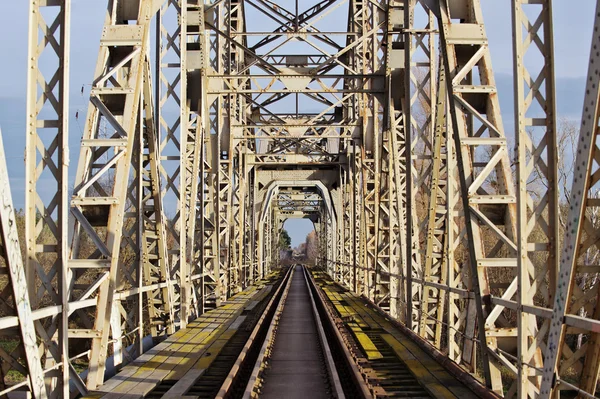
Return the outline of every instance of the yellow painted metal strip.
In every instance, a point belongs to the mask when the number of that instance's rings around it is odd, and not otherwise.
[[[383,355],[379,351],[372,341],[361,329],[360,331],[353,331],[353,335],[354,335],[358,343],[363,350],[368,360],[374,360],[383,358]]]

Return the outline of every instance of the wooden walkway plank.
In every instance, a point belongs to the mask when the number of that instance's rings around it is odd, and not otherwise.
[[[182,397],[195,383],[202,375],[205,371],[205,369],[191,369],[172,387],[163,395],[163,399],[178,399]]]
[[[401,358],[413,375],[417,378],[424,388],[436,398],[451,399],[456,399],[457,397],[443,384],[434,375],[430,370],[403,345],[390,334],[382,334],[381,336],[390,346],[399,358]]]
[[[346,325],[369,360],[379,359],[376,353],[380,353],[367,333],[377,333],[392,349],[395,354],[408,368],[418,381],[420,385],[436,398],[449,399],[469,399],[478,397],[473,392],[453,376],[441,365],[409,338],[396,328],[392,322],[384,317],[368,305],[364,299],[332,282],[329,277],[319,272],[312,272],[324,293]]]
[[[177,345],[167,358],[153,359],[150,362],[140,369],[140,375],[134,375],[134,386],[128,386],[126,393],[140,393],[145,395],[152,391],[163,379],[177,379],[171,373],[177,367],[176,373],[183,374],[192,367],[196,360],[202,358],[209,348],[212,350],[212,339],[215,338],[215,342],[219,342],[228,325],[222,325],[221,327],[212,331],[206,335],[202,331],[190,337],[186,343],[178,344],[174,344],[173,347]]]
[[[268,295],[271,289],[270,285],[260,286],[250,286],[246,291],[235,296],[218,308],[206,313],[196,320],[188,324],[188,328],[178,331],[122,369],[117,375],[107,381],[96,392],[92,392],[85,398],[124,399],[141,398],[150,392],[164,380],[182,379],[189,374],[190,378],[204,368],[208,367],[228,341],[235,333],[245,317],[240,315],[249,305]],[[183,395],[179,394],[177,398],[181,399]],[[210,352],[210,356],[204,355]]]

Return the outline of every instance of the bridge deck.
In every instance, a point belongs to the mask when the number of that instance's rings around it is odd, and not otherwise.
[[[482,391],[472,390],[474,380],[465,382],[439,363],[394,323],[363,299],[333,282],[330,277],[321,272],[312,271],[312,276],[333,316],[345,327],[341,330],[358,367],[376,396],[424,398],[465,399],[480,397]],[[278,276],[274,274],[270,279],[249,288],[233,297],[222,306],[205,314],[137,359],[108,381],[96,391],[89,394],[86,398],[168,398],[209,397],[207,393],[200,395],[191,387],[205,380],[212,384],[214,379],[207,374],[218,355],[226,352],[238,330],[249,312],[268,296]],[[288,341],[300,339],[295,335],[286,336],[285,324],[312,326],[305,314],[308,309],[301,309],[308,293],[299,289],[301,280],[299,273],[294,280],[287,305],[284,309],[283,317],[271,364],[262,392],[268,398],[270,393],[277,392],[273,397],[277,397],[281,392],[269,388],[269,381],[276,373],[281,386],[287,389],[293,381],[282,375],[285,367],[277,363],[277,343],[283,351],[282,359],[289,360],[289,351],[296,343]],[[313,363],[305,356],[298,360],[311,364],[320,362],[321,355],[316,355]],[[322,379],[313,373],[312,377]],[[320,366],[317,375],[323,370]]]
[[[144,397],[149,394],[163,381],[185,381],[190,380],[190,386],[200,374],[209,367],[242,323],[246,316],[241,314],[246,310],[250,310],[265,298],[272,289],[271,280],[267,279],[252,286],[232,297],[221,306],[204,314],[196,320],[188,324],[188,328],[177,332],[126,366],[116,375],[107,381],[97,390],[89,394],[83,398],[125,399]],[[178,389],[170,390],[168,397]]]

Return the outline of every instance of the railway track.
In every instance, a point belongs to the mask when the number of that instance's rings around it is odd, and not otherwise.
[[[236,333],[232,336],[212,363],[186,391],[184,395],[199,398],[320,398],[366,398],[371,396],[357,368],[352,368],[352,360],[330,319],[311,279],[307,270],[303,266],[297,265],[287,270],[273,293],[252,309]],[[147,398],[170,397],[166,394],[178,381],[163,381]]]
[[[269,333],[261,349],[260,355],[256,362],[253,373],[248,383],[244,398],[259,397],[267,399],[282,398],[304,398],[308,396],[315,399],[328,398],[358,397],[354,391],[348,392],[352,384],[348,384],[345,391],[342,385],[338,368],[342,368],[333,360],[339,353],[338,349],[324,331],[327,326],[318,310],[305,267],[295,266],[294,273],[289,282],[286,294],[279,306],[277,315],[270,326]]]
[[[145,398],[152,398],[259,398],[311,399],[340,398],[428,398],[436,397],[468,399],[478,396],[444,371],[394,331],[389,319],[379,316],[357,297],[353,296],[342,287],[333,283],[317,271],[310,272],[303,265],[296,265],[282,271],[273,278],[269,292],[243,311],[241,323],[218,341],[218,355],[207,352],[203,356],[214,356],[213,360],[191,370],[189,383],[168,379],[162,380]]]
[[[352,398],[401,397],[427,398],[432,396],[419,383],[393,351],[375,332],[368,334],[381,357],[374,360],[365,361],[366,354],[349,330],[344,327],[331,305],[320,291],[309,271],[303,265],[296,265],[288,270],[272,297],[260,307],[260,317],[249,318],[244,322],[248,325],[235,335],[203,375],[186,394],[202,398],[287,398]]]

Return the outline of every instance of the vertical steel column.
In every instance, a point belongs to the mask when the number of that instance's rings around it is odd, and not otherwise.
[[[200,239],[202,243],[200,260],[202,277],[202,302],[205,309],[216,306],[219,288],[219,267],[218,252],[217,215],[216,180],[218,158],[217,149],[217,136],[212,134],[207,130],[203,130],[202,135],[203,149],[201,152],[202,161],[201,166],[201,198],[203,221],[200,225]],[[208,114],[203,117],[207,120],[211,117]],[[206,122],[207,127],[210,122]]]
[[[242,246],[241,250],[243,254],[242,275],[242,287],[245,288],[253,283],[255,278],[254,270],[255,254],[255,247],[257,243],[255,239],[255,231],[256,221],[254,209],[254,198],[255,180],[254,169],[248,165],[248,157],[244,154],[243,159],[244,168],[242,173],[247,176],[246,191],[243,199],[243,203],[244,223],[242,234]]]
[[[412,312],[411,321],[406,324],[416,332],[419,327],[419,319],[423,312],[421,306],[425,288],[423,267],[425,262],[426,235],[420,233],[426,230],[428,221],[428,214],[423,212],[432,193],[429,187],[432,172],[433,130],[433,111],[436,101],[436,86],[434,82],[436,75],[436,33],[433,13],[428,9],[422,0],[404,1],[407,11],[404,23],[407,28],[404,33],[405,49],[405,72],[404,76],[406,115],[407,144],[410,148],[410,152],[406,154],[407,162],[410,166],[407,175],[407,199],[408,205],[404,208],[412,212],[405,216],[407,223],[408,239],[405,258],[408,270],[407,279],[412,283],[406,287],[410,291],[407,297],[407,306]],[[436,300],[436,296],[429,299]]]
[[[180,53],[180,88],[179,92],[180,104],[180,166],[179,170],[180,188],[179,207],[180,211],[179,220],[179,273],[180,295],[180,327],[185,329],[192,314],[190,271],[194,262],[195,226],[196,203],[198,186],[197,180],[199,176],[199,157],[197,153],[200,149],[199,142],[200,137],[197,112],[191,108],[191,99],[188,99],[188,69],[202,69],[202,63],[193,66],[197,68],[189,68],[187,60],[188,50],[188,41],[192,47],[197,42],[202,49],[202,44],[192,29],[192,35],[188,35],[188,16],[195,11],[188,10],[188,0],[180,0],[180,43],[179,47]],[[196,26],[203,22],[204,12],[197,12],[198,21],[191,22]],[[200,55],[201,62],[205,59]],[[195,7],[192,2],[191,7]]]
[[[231,247],[231,216],[232,178],[233,150],[231,132],[231,125],[233,101],[233,97],[222,94],[217,94],[217,119],[218,123],[217,138],[217,151],[218,163],[216,193],[218,202],[217,211],[217,228],[219,244],[218,248],[219,272],[218,276],[220,289],[217,296],[217,306],[230,295],[230,271],[229,267]],[[228,40],[231,36],[231,0],[227,0],[215,6],[216,16],[215,25],[220,32],[226,32],[227,38],[218,33],[216,37],[217,52],[216,57],[216,72],[221,75],[228,74],[231,70],[231,56],[232,46]]]
[[[363,196],[362,195],[362,159],[360,150],[357,145],[356,141],[353,141],[352,146],[352,207],[353,211],[352,215],[353,227],[352,231],[353,249],[353,265],[352,287],[354,292],[359,293],[362,287],[361,278],[363,265],[362,246],[361,248],[362,238],[362,229],[361,212]]]
[[[425,266],[423,272],[423,291],[420,308],[421,313],[420,318],[419,334],[440,349],[443,326],[443,315],[445,295],[439,286],[446,286],[447,270],[447,224],[448,209],[447,205],[448,173],[448,149],[446,145],[448,138],[446,131],[446,76],[444,68],[440,65],[439,78],[439,89],[435,111],[435,134],[433,138],[432,165],[432,172],[428,214],[428,223],[426,233],[426,247]]]
[[[139,207],[138,216],[140,251],[140,260],[143,264],[145,285],[152,288],[145,292],[149,303],[148,311],[151,316],[150,323],[155,330],[154,336],[169,334],[175,333],[174,292],[171,279],[171,270],[168,257],[166,225],[162,196],[160,190],[160,169],[159,140],[155,123],[151,72],[149,60],[144,61],[144,84],[141,98],[139,130],[139,162],[138,177],[140,189],[138,195]],[[143,320],[143,313],[138,313],[138,319]],[[139,346],[144,348],[140,341]],[[139,334],[143,337],[143,331]]]
[[[401,110],[396,110],[392,104],[390,108],[391,126],[390,131],[391,147],[394,158],[392,187],[391,191],[394,195],[393,202],[393,214],[392,235],[390,244],[394,253],[393,260],[390,264],[390,314],[400,320],[406,320],[407,316],[407,295],[407,274],[406,247],[407,243],[406,234],[406,207],[407,203],[406,190],[406,172],[405,151],[407,150],[405,138],[406,129],[404,116]],[[400,98],[404,97],[402,93],[398,93]]]
[[[249,278],[250,282],[253,282],[262,277],[260,273],[261,268],[260,264],[261,258],[260,253],[262,246],[261,226],[257,226],[260,221],[257,208],[258,198],[258,177],[256,168],[253,166],[251,171],[252,177],[251,181],[252,187],[249,209],[252,219],[251,235],[250,236],[249,243],[251,254],[251,260]]]
[[[600,247],[598,239],[599,224],[593,220],[597,211],[599,186],[598,162],[600,151],[599,145],[600,93],[600,34],[600,2],[597,2],[595,16],[588,73],[577,152],[575,158],[570,204],[566,223],[562,254],[560,258],[560,269],[557,279],[553,310],[548,333],[540,393],[541,398],[559,397],[560,384],[565,384],[564,374],[567,363],[581,370],[579,383],[574,384],[575,388],[581,389],[580,397],[595,396],[600,365],[600,338],[597,321],[600,315],[600,307],[597,302],[599,286],[579,287],[578,283],[591,271],[596,272],[597,262],[593,256],[586,256],[591,252],[597,252]],[[567,343],[568,336],[581,332],[589,334],[587,345],[574,353]],[[584,318],[579,313],[581,309],[585,309]]]
[[[443,257],[448,266],[447,271],[448,290],[447,295],[448,305],[447,318],[448,330],[447,345],[448,357],[457,363],[462,361],[463,338],[462,333],[465,328],[467,313],[470,309],[468,305],[469,298],[468,281],[463,278],[464,266],[455,255],[461,245],[462,215],[456,149],[454,145],[454,134],[452,123],[448,121],[449,107],[447,93],[445,97],[446,104],[445,108],[446,118],[446,138],[445,142],[446,148],[447,178],[446,204],[447,213],[447,226],[445,230],[447,243],[447,253]]]
[[[413,26],[415,0],[404,0],[403,25],[405,32],[403,39],[404,43],[404,68],[403,81],[404,89],[403,98],[399,99],[399,110],[402,114],[403,120],[403,137],[398,138],[404,142],[398,143],[404,147],[403,162],[404,171],[400,171],[403,175],[403,189],[404,197],[401,217],[404,221],[403,232],[404,250],[406,286],[406,298],[405,325],[409,328],[414,329],[413,324],[415,320],[414,311],[414,297],[420,291],[413,281],[415,277],[420,277],[419,267],[415,267],[419,258],[415,258],[413,245],[418,244],[418,237],[413,237],[415,224],[413,219],[414,211],[413,185],[412,162],[412,149],[413,135],[412,130],[413,124],[411,111],[413,100],[411,85],[413,46],[410,30]]]
[[[68,236],[68,143],[70,34],[70,0],[51,2],[31,2],[29,9],[29,41],[28,45],[26,151],[25,229],[26,251],[25,270],[31,303],[33,310],[49,304],[59,305],[66,310],[69,299],[69,275],[67,259]],[[63,311],[60,316],[35,324],[39,335],[48,339],[42,340],[42,349],[46,354],[46,367],[61,363],[58,387],[54,386],[57,380],[47,381],[53,398],[68,393],[69,370],[68,366],[68,315]],[[43,190],[39,187],[43,183]]]
[[[181,65],[181,92],[180,96],[181,112],[181,144],[183,152],[181,157],[180,178],[181,185],[180,192],[181,226],[180,231],[181,239],[180,243],[181,255],[180,270],[181,292],[181,323],[183,329],[189,318],[196,318],[204,310],[204,302],[202,296],[202,281],[196,283],[196,276],[203,274],[202,261],[202,242],[201,226],[204,217],[201,194],[205,186],[205,176],[202,172],[202,165],[204,157],[205,145],[203,138],[206,133],[207,107],[206,90],[207,58],[204,15],[204,4],[195,4],[182,0],[181,7],[181,39],[180,43]]]
[[[361,293],[371,300],[375,300],[375,295],[377,279],[377,258],[379,227],[378,213],[380,190],[379,167],[380,140],[377,117],[379,104],[371,95],[364,93],[359,96],[358,111],[362,118],[362,185],[362,190],[364,195],[361,218],[362,228],[361,238],[364,258],[361,262]],[[377,53],[377,29],[374,29],[376,24],[378,8],[371,2],[355,1],[353,12],[354,24],[353,29],[359,36],[354,55],[357,70],[366,75],[374,74],[377,69],[378,58]]]
[[[376,251],[377,257],[376,272],[375,293],[374,302],[389,312],[390,288],[390,265],[396,262],[395,255],[392,244],[393,239],[391,235],[395,222],[395,201],[392,202],[392,188],[394,184],[393,180],[395,176],[394,172],[395,154],[392,149],[391,137],[392,133],[389,126],[384,126],[381,135],[381,153],[378,160],[379,166],[377,176],[379,180],[379,198],[377,210],[377,224],[379,232],[377,238],[377,247]]]
[[[545,345],[541,336],[550,325],[550,320],[546,318],[539,328],[535,315],[526,311],[525,306],[540,305],[538,297],[542,295],[544,307],[552,306],[556,285],[559,254],[558,164],[556,122],[556,108],[554,82],[554,60],[551,0],[540,1],[534,4],[521,0],[513,0],[512,8],[515,96],[515,111],[517,170],[517,322],[517,394],[519,398],[535,397],[541,381],[535,369],[543,367],[542,350]],[[542,282],[547,279],[549,287],[544,287]],[[541,66],[532,63],[534,58]]]
[[[354,271],[353,282],[354,292],[368,295],[368,257],[366,248],[367,234],[367,215],[366,210],[370,200],[366,191],[364,191],[368,176],[365,171],[367,163],[365,149],[365,143],[372,143],[372,138],[368,136],[367,127],[368,113],[362,111],[368,99],[366,94],[356,94],[349,100],[348,111],[351,119],[357,121],[362,120],[359,127],[361,136],[352,140],[353,194],[353,206],[354,214],[353,243],[354,256],[353,267]],[[365,62],[366,45],[363,38],[367,31],[365,26],[367,15],[366,6],[364,0],[354,0],[349,3],[349,11],[348,32],[354,34],[347,37],[347,45],[351,46],[348,55],[349,62],[355,71],[366,74],[368,66]],[[347,84],[350,89],[356,88],[355,80],[350,80]]]
[[[405,5],[400,3],[390,2],[387,12],[386,39],[387,44],[385,54],[386,75],[385,80],[387,94],[384,114],[386,119],[383,134],[385,147],[389,155],[389,186],[387,194],[389,203],[389,211],[388,234],[384,239],[389,247],[389,311],[393,318],[402,318],[405,314],[402,309],[405,302],[403,296],[404,292],[403,285],[404,275],[403,270],[406,264],[403,251],[406,245],[406,227],[405,222],[406,208],[406,139],[405,118],[403,113],[404,95],[404,85],[399,82],[404,73],[405,63],[402,57],[405,56],[403,36]]]
[[[234,158],[235,156],[234,175],[235,183],[232,195],[232,221],[233,226],[231,239],[233,248],[230,268],[233,268],[234,273],[231,279],[232,295],[242,291],[244,286],[244,246],[245,216],[245,201],[248,181],[247,180],[245,170],[245,150],[243,142],[239,141],[234,146]]]
[[[180,48],[182,8],[181,0],[166,0],[162,5],[157,16],[156,27],[156,98],[155,110],[156,120],[155,126],[160,130],[160,156],[161,192],[166,213],[167,243],[171,271],[170,280],[179,280],[181,258],[180,241],[181,243],[180,230],[181,205],[180,188],[181,146],[179,132],[181,121],[181,112],[171,112],[172,109],[180,109],[182,105],[180,100],[181,82],[181,48]],[[173,286],[173,305],[178,317],[180,312],[181,304],[180,281]]]
[[[343,255],[341,259],[343,274],[342,281],[343,285],[351,289],[353,285],[354,254],[353,249],[353,230],[354,226],[353,215],[353,181],[354,177],[353,175],[352,146],[348,144],[348,162],[347,169],[343,170],[342,174],[343,180],[342,184],[343,208],[341,226],[343,249]]]
[[[242,130],[239,126],[246,123],[246,103],[244,95],[236,93],[229,96],[231,102],[229,119],[230,129],[230,150],[232,180],[231,185],[229,218],[230,228],[230,245],[231,249],[229,265],[230,271],[230,295],[240,292],[243,288],[242,276],[243,270],[243,240],[245,225],[244,201],[247,188],[247,177],[245,173],[245,166],[246,142],[240,139],[243,135]],[[237,88],[242,89],[251,85],[245,81],[242,71],[246,66],[245,53],[240,47],[246,47],[244,3],[239,0],[231,0],[229,7],[229,23],[227,27],[229,33],[227,43],[229,50],[230,61],[228,65],[229,70],[228,75],[237,75],[238,79],[232,80]]]

